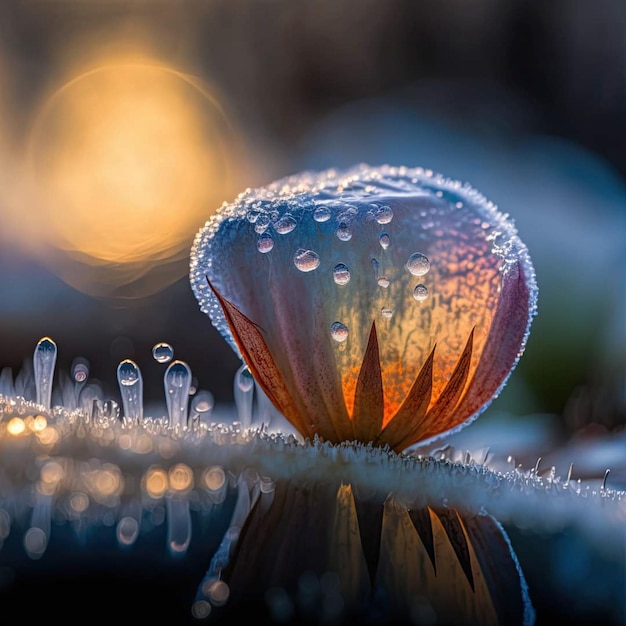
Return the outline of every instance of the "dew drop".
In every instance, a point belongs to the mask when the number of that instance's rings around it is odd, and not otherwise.
[[[131,546],[137,538],[139,533],[139,522],[133,517],[128,516],[121,518],[117,525],[116,532],[117,540],[121,546]]]
[[[174,356],[174,351],[173,347],[169,343],[161,342],[154,345],[152,349],[152,353],[153,357],[157,362],[162,363],[167,363],[171,361]]]
[[[312,250],[307,250],[300,248],[295,252],[293,259],[295,265],[301,272],[309,272],[314,270],[320,265],[320,259],[318,254]]]
[[[245,364],[244,366],[240,367],[237,373],[236,378],[236,382],[239,389],[244,392],[247,392],[251,390],[254,384],[254,380],[252,374],[249,369]]]
[[[257,240],[257,248],[259,252],[264,253],[268,253],[273,249],[274,245],[274,241],[269,233],[262,233]]]
[[[169,418],[169,423],[170,427],[178,427],[182,429],[187,427],[189,395],[189,389],[191,385],[192,375],[190,368],[185,362],[177,360],[171,363],[168,367],[164,375],[164,388]]]
[[[37,343],[33,357],[33,362],[36,392],[36,403],[50,409],[51,400],[52,384],[57,355],[57,347],[55,342],[49,337],[44,337]]]
[[[254,379],[247,365],[243,364],[237,371],[235,375],[234,388],[234,397],[238,418],[244,429],[250,428],[252,424],[252,416],[254,389]]]
[[[412,274],[416,276],[420,276],[425,275],[429,271],[430,267],[430,262],[428,258],[424,255],[418,252],[416,252],[410,256],[406,264],[407,270]]]
[[[380,287],[387,288],[389,288],[388,287],[390,283],[389,279],[385,276],[381,276],[377,279],[377,283]]]
[[[85,358],[79,357],[73,360],[71,367],[71,371],[73,380],[77,383],[82,383],[86,381],[89,375],[89,363]]]
[[[416,301],[423,301],[427,299],[429,294],[428,288],[423,284],[419,284],[414,287],[413,296]]]
[[[350,272],[347,266],[342,263],[338,263],[335,267],[333,271],[333,278],[335,283],[339,285],[346,285],[350,280]]]
[[[393,314],[393,309],[387,307],[383,307],[381,310],[381,315],[385,318],[391,318]]]
[[[352,237],[352,231],[347,223],[343,222],[339,224],[335,234],[339,240],[343,241],[349,241]]]
[[[331,217],[331,210],[327,207],[319,207],[314,210],[313,214],[313,218],[316,222],[321,223],[328,221]]]
[[[330,328],[331,336],[336,342],[341,343],[347,340],[349,333],[348,327],[344,324],[337,321],[332,324]]]
[[[270,216],[264,213],[259,215],[254,225],[254,230],[259,234],[263,234],[268,227],[270,223]]]
[[[143,384],[141,372],[136,363],[130,359],[126,359],[119,364],[117,370],[117,377],[122,399],[123,411],[123,420],[125,425],[136,423],[143,418]]]
[[[287,213],[274,223],[274,230],[278,233],[282,235],[287,234],[293,231],[296,227],[297,223],[293,216]]]
[[[374,214],[376,221],[380,224],[388,224],[393,218],[393,213],[392,208],[386,205],[380,207],[376,210]]]
[[[390,238],[388,234],[386,233],[382,233],[379,238],[379,242],[384,251],[385,250],[389,247],[390,243]]]
[[[197,393],[193,399],[191,404],[192,412],[200,414],[204,414],[209,412],[213,409],[214,405],[214,396],[210,391],[202,390]]]

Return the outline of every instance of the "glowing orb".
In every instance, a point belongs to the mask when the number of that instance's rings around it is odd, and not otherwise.
[[[36,190],[32,216],[37,240],[53,248],[50,260],[61,277],[76,288],[94,295],[146,295],[159,290],[185,274],[184,260],[191,237],[208,212],[213,212],[231,190],[235,136],[217,101],[197,80],[163,66],[133,63],[104,66],[82,74],[65,84],[46,101],[34,124],[29,147],[29,174]]]

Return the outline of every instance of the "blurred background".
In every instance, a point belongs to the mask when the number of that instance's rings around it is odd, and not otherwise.
[[[346,1],[217,0],[168,2],[132,1],[25,1],[0,5],[0,326],[2,364],[18,368],[41,336],[50,335],[59,344],[59,366],[68,368],[76,355],[90,359],[92,374],[115,396],[115,368],[121,359],[131,357],[143,368],[147,403],[162,403],[162,367],[150,357],[153,344],[168,341],[220,404],[230,402],[237,359],[198,308],[187,279],[188,254],[195,232],[224,201],[232,200],[240,191],[307,168],[345,167],[360,162],[423,166],[471,183],[513,217],[534,261],[540,289],[539,311],[525,357],[493,410],[519,415],[552,414],[566,435],[594,423],[604,432],[619,429],[625,420],[626,324],[626,37],[626,12],[620,0],[544,2],[530,0]]]
[[[163,411],[162,368],[150,355],[154,343],[168,341],[220,404],[230,403],[237,360],[196,304],[187,279],[188,254],[195,233],[218,207],[241,191],[308,168],[345,167],[361,162],[427,167],[470,183],[514,217],[535,265],[540,290],[539,309],[524,358],[498,401],[453,445],[474,450],[488,442],[495,453],[512,453],[527,466],[543,454],[542,468],[555,464],[561,476],[575,460],[577,475],[599,477],[611,465],[611,484],[626,484],[625,436],[626,402],[626,11],[622,0],[437,0],[210,0],[162,1],[138,0],[3,0],[0,11],[0,364],[19,368],[40,337],[48,334],[58,342],[60,367],[69,368],[73,358],[84,355],[109,395],[117,396],[115,369],[121,358],[134,358],[143,370],[147,403]],[[512,534],[544,622],[568,606],[570,623],[584,623],[572,590],[583,587],[591,609],[622,624],[623,568],[609,558],[593,561],[575,540],[529,542]],[[39,598],[65,597],[67,579],[50,576],[42,560],[42,578],[27,578],[22,597],[29,598],[34,580]],[[119,601],[100,606],[118,612],[125,595],[137,593],[128,580],[96,581],[90,577],[80,589],[100,594],[104,584]],[[187,563],[163,578],[161,568],[140,592],[165,590],[176,576],[196,577]],[[198,556],[198,572],[206,566],[204,553]],[[159,618],[167,603],[152,607]],[[554,444],[568,447],[560,457]],[[83,570],[70,583],[79,585]]]

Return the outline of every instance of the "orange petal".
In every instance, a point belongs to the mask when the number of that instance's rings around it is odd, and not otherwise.
[[[262,336],[261,329],[251,321],[231,303],[222,297],[207,278],[207,282],[221,304],[232,334],[243,357],[251,372],[270,400],[297,429],[305,436],[311,436],[306,424],[287,390],[283,384],[283,380]]]
[[[482,356],[466,392],[455,412],[456,418],[462,422],[478,415],[500,391],[518,360],[524,347],[524,340],[530,324],[531,294],[529,290],[528,280],[521,263],[516,262],[504,276],[501,294],[497,310],[492,323]]]
[[[474,330],[472,329],[465,345],[464,349],[448,382],[441,394],[424,418],[408,436],[397,445],[396,449],[401,450],[415,443],[441,434],[463,423],[465,419],[454,410],[465,388],[469,372],[472,355]]]
[[[353,421],[354,435],[360,441],[366,442],[375,441],[382,427],[384,410],[384,401],[377,335],[375,322],[373,321],[367,346],[357,381],[354,403]]]
[[[412,433],[420,428],[420,424],[430,404],[432,392],[432,373],[435,348],[434,346],[429,356],[419,373],[408,395],[400,408],[378,438],[377,443],[381,445],[388,444],[392,449],[400,450],[397,444],[412,437]]]

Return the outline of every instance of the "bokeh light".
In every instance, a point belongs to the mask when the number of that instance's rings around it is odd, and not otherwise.
[[[119,62],[86,71],[70,80],[46,99],[34,122],[28,144],[26,190],[16,205],[21,233],[44,254],[45,260],[63,280],[88,295],[111,297],[141,297],[158,292],[185,274],[189,242],[198,225],[234,190],[233,167],[237,157],[235,132],[215,97],[202,82],[166,66],[142,62]],[[28,197],[28,212],[22,205]]]

